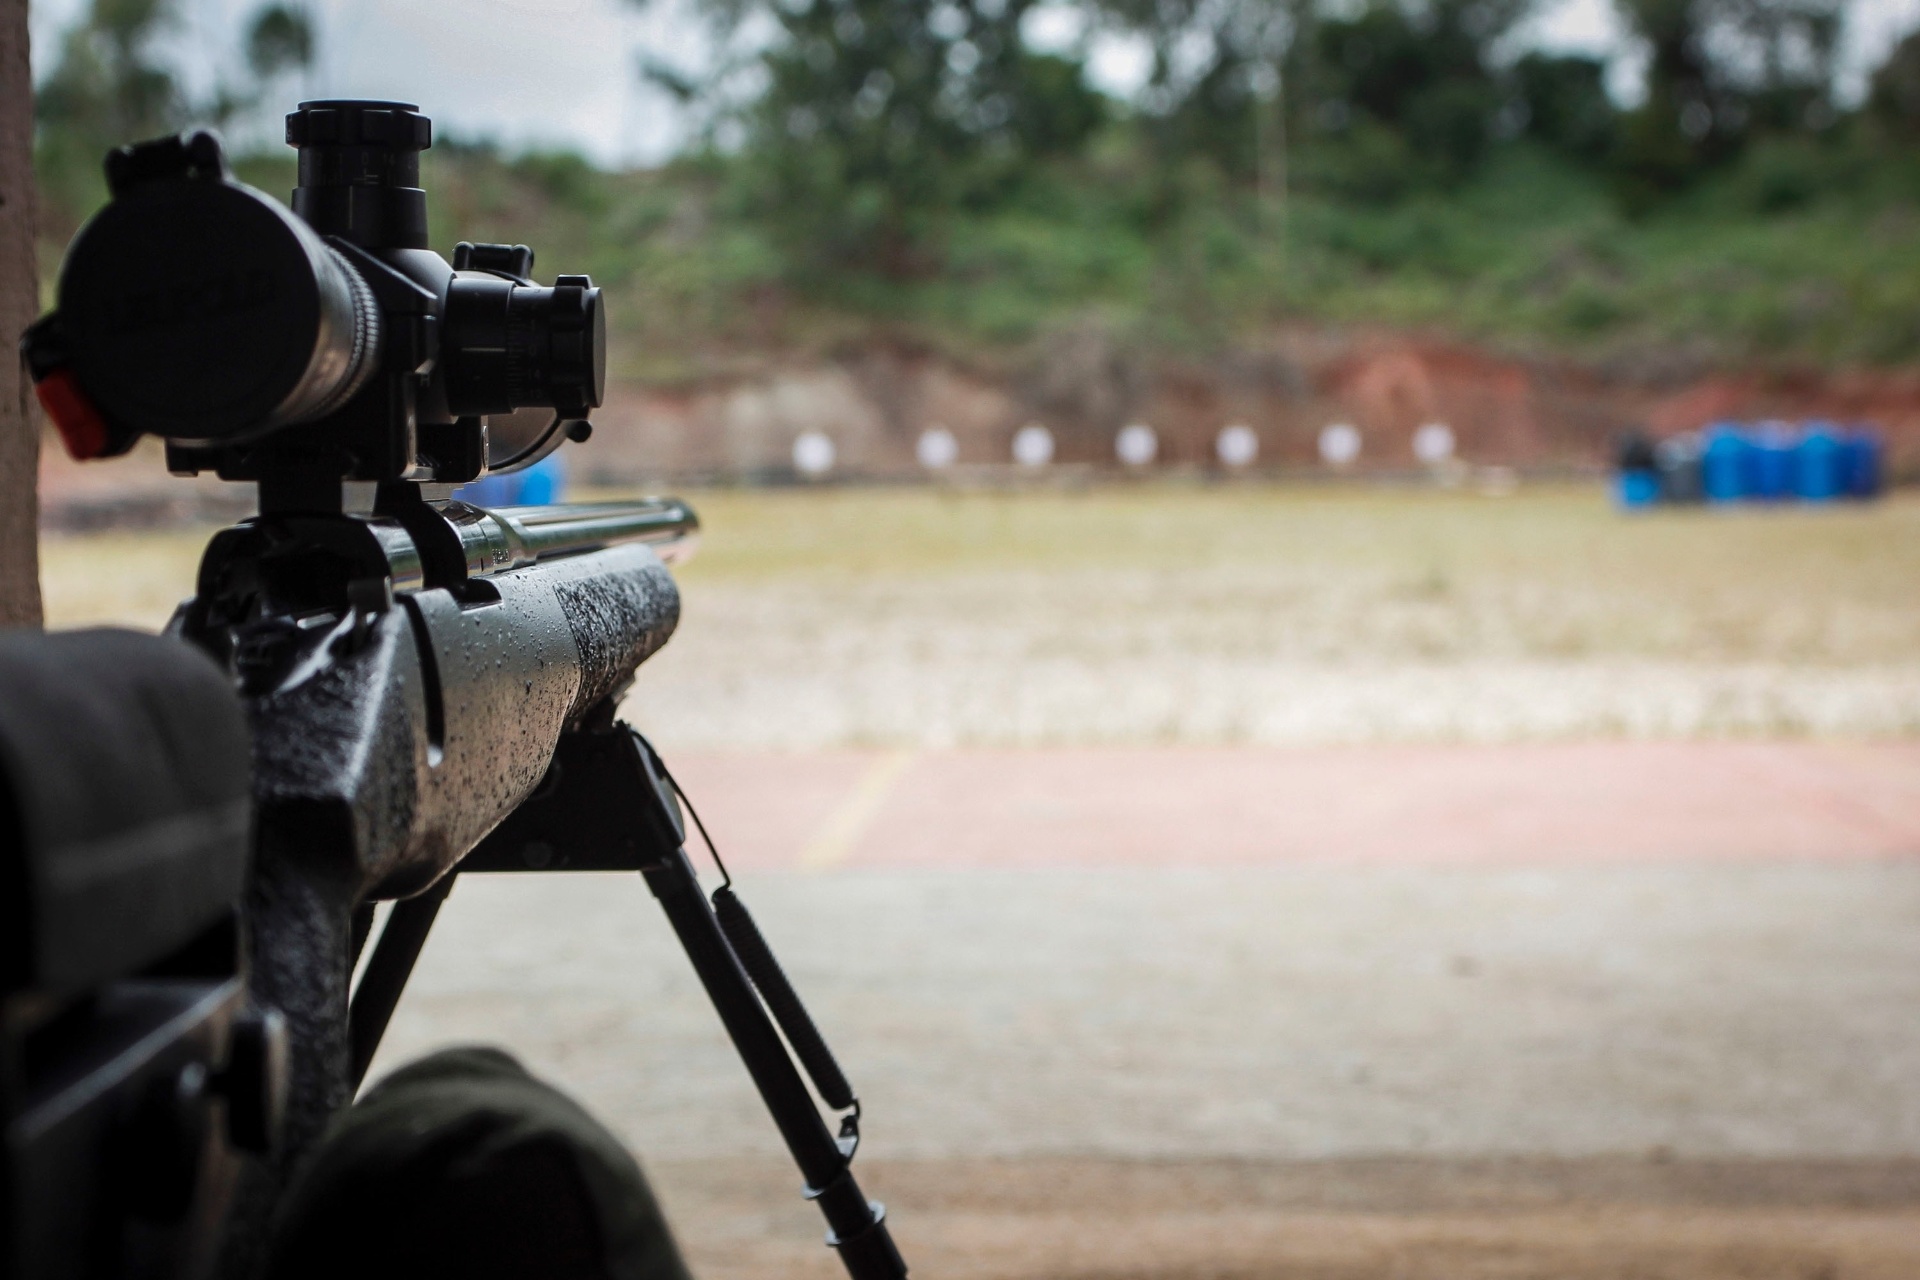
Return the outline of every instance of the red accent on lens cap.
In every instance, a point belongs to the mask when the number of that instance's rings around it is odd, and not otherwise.
[[[35,383],[35,392],[43,408],[58,430],[70,455],[81,461],[107,456],[110,446],[110,431],[103,417],[81,389],[70,368],[59,366]]]

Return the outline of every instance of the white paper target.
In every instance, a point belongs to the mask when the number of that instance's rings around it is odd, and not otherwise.
[[[1332,466],[1343,467],[1351,464],[1361,455],[1362,437],[1358,428],[1348,423],[1334,423],[1323,428],[1318,439],[1318,450],[1323,461]]]
[[[1143,423],[1133,423],[1122,428],[1116,437],[1115,446],[1116,455],[1123,464],[1132,467],[1142,467],[1151,464],[1157,455],[1157,435],[1151,427]]]
[[[830,471],[835,464],[836,450],[832,439],[822,432],[808,431],[800,434],[794,441],[792,452],[793,465],[802,474],[810,476],[821,476]]]
[[[1045,427],[1037,423],[1031,423],[1019,429],[1014,435],[1012,445],[1013,459],[1021,466],[1035,468],[1045,466],[1052,460],[1054,453],[1054,441],[1052,433]]]
[[[1446,423],[1430,422],[1421,426],[1415,431],[1412,442],[1413,451],[1417,459],[1425,465],[1432,466],[1445,462],[1453,456],[1456,445],[1455,433]]]
[[[944,469],[957,461],[959,450],[957,439],[951,431],[943,426],[934,426],[921,433],[916,445],[916,458],[923,467],[933,470]]]
[[[1249,465],[1258,457],[1259,445],[1258,435],[1249,426],[1242,424],[1231,424],[1222,428],[1218,434],[1215,443],[1216,456],[1223,465],[1233,468],[1241,468]]]

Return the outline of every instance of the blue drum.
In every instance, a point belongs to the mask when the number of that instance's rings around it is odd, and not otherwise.
[[[566,477],[561,453],[556,452],[525,470],[485,476],[456,490],[453,496],[463,502],[486,508],[521,505],[545,505],[561,501],[565,493]]]
[[[1741,501],[1755,492],[1755,449],[1743,431],[1734,423],[1721,421],[1708,429],[1701,460],[1702,488],[1708,501],[1719,503]]]
[[[1753,462],[1753,497],[1766,501],[1780,501],[1794,496],[1794,467],[1799,435],[1783,422],[1769,422],[1762,425],[1752,436]]]
[[[1855,426],[1841,437],[1841,458],[1840,465],[1842,489],[1847,497],[1864,500],[1878,496],[1883,486],[1884,442],[1879,433],[1870,427]]]
[[[1817,421],[1808,424],[1792,455],[1792,488],[1794,496],[1807,502],[1831,502],[1842,496],[1845,490],[1844,449],[1838,432],[1831,423]]]

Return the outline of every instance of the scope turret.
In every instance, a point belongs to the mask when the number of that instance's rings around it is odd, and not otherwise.
[[[353,100],[319,100],[301,103],[286,119],[286,142],[298,150],[298,184],[292,195],[292,209],[321,235],[336,235],[366,249],[422,249],[428,246],[426,196],[419,184],[419,153],[431,146],[431,123],[413,103]]]

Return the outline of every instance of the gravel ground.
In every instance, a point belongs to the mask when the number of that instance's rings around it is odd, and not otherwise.
[[[1305,743],[1790,735],[1909,736],[1920,726],[1920,501],[1902,497],[1867,509],[1619,517],[1593,490],[1542,489],[1499,501],[1456,494],[1274,488],[1223,490],[1141,489],[960,495],[926,490],[725,491],[693,495],[707,525],[700,554],[681,575],[685,608],[680,634],[642,671],[631,710],[663,744],[679,748]],[[204,530],[49,537],[44,556],[49,619],[57,626],[112,621],[157,628],[190,586]]]
[[[1920,568],[1920,503],[1901,500],[1866,509],[1621,518],[1591,491],[1552,488],[1498,501],[1451,494],[1300,490],[1193,491],[1147,489],[1086,494],[942,495],[919,492],[700,496],[709,534],[685,581],[682,632],[641,674],[634,710],[662,741],[683,747],[953,746],[1153,743],[1240,744],[1690,736],[1909,735],[1920,730],[1920,600],[1908,588]]]
[[[1126,744],[1262,745],[1397,741],[1506,741],[1555,738],[1913,734],[1920,731],[1920,663],[1871,660],[1786,663],[1770,656],[1708,663],[1592,645],[1590,653],[1560,656],[1521,635],[1497,603],[1374,611],[1341,588],[1284,608],[1259,575],[1106,571],[944,576],[925,581],[765,583],[690,580],[680,634],[642,673],[628,713],[676,748]]]

